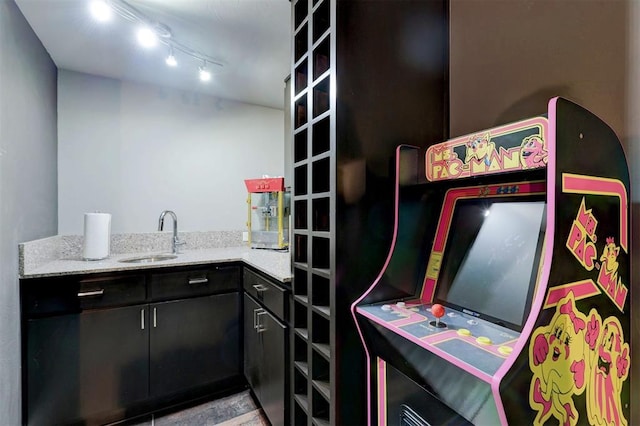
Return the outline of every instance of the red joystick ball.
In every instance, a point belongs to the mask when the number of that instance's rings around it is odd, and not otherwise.
[[[440,304],[433,304],[431,308],[431,311],[434,316],[439,319],[440,318],[445,315],[445,308]]]
[[[434,326],[437,328],[442,328],[446,327],[446,323],[440,322],[440,318],[444,316],[445,314],[445,308],[440,304],[433,304],[431,308],[431,313],[436,317],[436,321],[432,321],[431,320],[430,325]]]

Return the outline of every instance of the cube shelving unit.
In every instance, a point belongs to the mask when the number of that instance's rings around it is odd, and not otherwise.
[[[293,269],[292,291],[291,380],[291,423],[297,425],[364,424],[365,420],[366,362],[349,309],[350,305],[371,283],[382,267],[391,243],[393,203],[393,160],[396,146],[402,143],[425,146],[445,140],[448,134],[447,73],[448,50],[447,3],[428,1],[417,2],[341,0],[298,0],[292,2],[292,27],[291,104],[293,179],[291,198],[293,231],[290,246]]]

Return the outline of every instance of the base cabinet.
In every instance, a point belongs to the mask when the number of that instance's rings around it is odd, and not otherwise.
[[[240,319],[240,303],[239,292],[220,295],[159,303],[150,305],[151,331],[149,347],[150,353],[150,396],[162,396],[227,378],[236,375],[241,371],[239,317]]]
[[[241,266],[234,265],[227,267],[216,267],[144,274],[113,274],[109,276],[86,276],[21,281],[21,293],[23,320],[23,423],[31,425],[60,424],[102,424],[161,408],[163,403],[178,403],[187,399],[225,390],[229,383],[242,384],[241,319]]]
[[[103,414],[114,412],[148,397],[148,330],[143,326],[144,308],[134,306],[29,320],[27,325],[28,343],[28,386],[27,402],[29,424],[60,424],[90,418],[99,417]]]
[[[244,292],[244,373],[255,395],[272,425],[277,426],[286,424],[288,418],[288,327],[285,320],[276,316],[273,311],[278,311],[286,305],[288,292],[272,283],[261,282],[258,286],[258,295],[266,295],[272,292],[274,304],[270,303],[268,298],[257,299],[248,292]],[[255,274],[249,270],[245,269],[245,288],[255,288]]]

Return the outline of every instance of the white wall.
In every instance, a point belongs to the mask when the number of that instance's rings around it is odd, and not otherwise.
[[[264,174],[282,176],[284,172],[284,111],[224,100],[190,92],[110,79],[60,69],[58,80],[58,126],[59,234],[83,234],[83,212],[99,211],[112,213],[112,233],[156,231],[160,212],[169,208],[177,213],[180,231],[244,230],[247,216],[247,193],[242,179],[259,177]]]
[[[18,265],[18,243],[56,234],[57,218],[56,191],[56,67],[13,1],[0,0],[0,280],[0,425],[21,425],[21,380],[20,357],[21,352]]]

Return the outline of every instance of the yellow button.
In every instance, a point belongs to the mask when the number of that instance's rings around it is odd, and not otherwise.
[[[461,335],[462,336],[470,336],[471,334],[471,332],[467,329],[462,328],[457,330],[457,334]]]
[[[513,349],[512,347],[508,346],[500,346],[498,349],[499,352],[504,355],[509,355],[512,353]]]
[[[477,344],[478,343],[484,345],[491,345],[492,343],[491,339],[490,339],[487,337],[481,336],[476,339]]]

